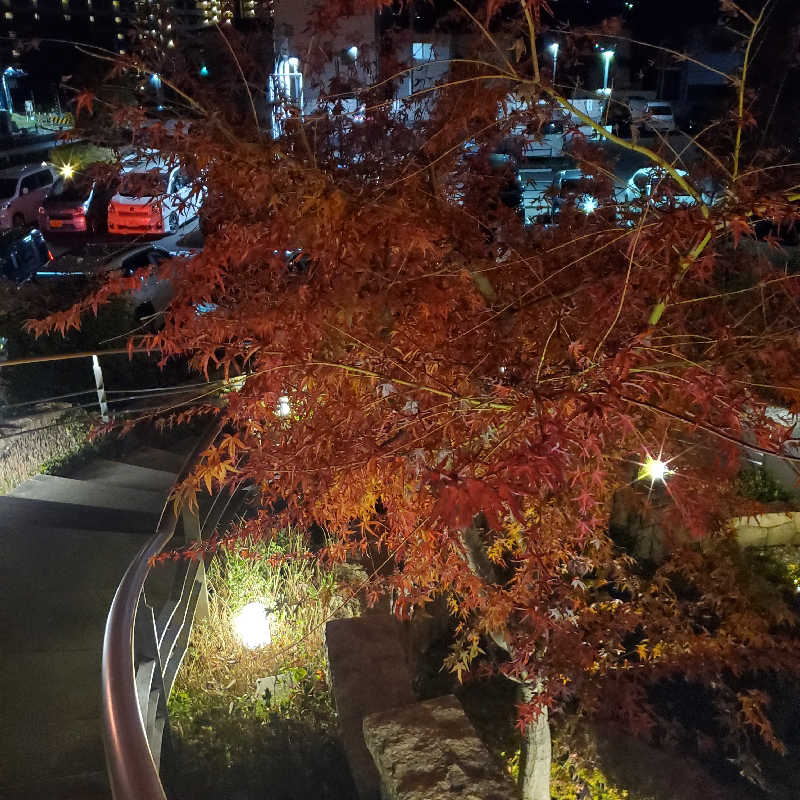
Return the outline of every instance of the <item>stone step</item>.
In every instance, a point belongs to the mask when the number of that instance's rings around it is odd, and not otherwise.
[[[105,765],[102,739],[102,723],[100,718],[67,719],[29,725],[26,718],[11,720],[4,715],[0,728],[0,741],[4,745],[0,757],[0,797],[18,797],[27,800],[52,800],[53,795],[36,793],[32,787],[46,785],[52,781],[59,783],[79,782],[77,776],[95,775],[103,770]],[[63,793],[64,800],[77,800],[81,795]],[[20,682],[18,676],[15,685]]]
[[[9,495],[0,496],[0,519],[3,525],[21,530],[31,530],[41,527],[64,529],[76,529],[96,531],[112,530],[129,533],[152,534],[158,521],[160,511],[133,511],[117,509],[109,509],[73,504],[65,504],[31,499]]]
[[[0,520],[0,597],[9,599],[19,593],[44,591],[68,594],[89,589],[116,588],[129,563],[146,541],[142,534],[109,530],[87,530],[63,528],[53,528],[37,525],[10,525],[4,515]]]
[[[91,481],[127,488],[166,492],[170,490],[175,480],[175,472],[139,466],[132,464],[100,458],[96,458],[75,471],[70,477],[78,480]]]
[[[47,798],[47,800],[113,800],[105,770],[83,773],[45,780],[38,779],[15,787],[10,787],[6,789],[0,784],[0,796],[7,800],[32,800],[38,798]]]
[[[4,687],[2,728],[6,728],[8,721],[15,720],[31,728],[73,720],[91,720],[101,717],[100,691],[101,651],[102,638],[90,649],[31,652],[12,652],[6,648],[0,667],[0,684]],[[9,742],[3,741],[3,749]]]
[[[167,450],[142,446],[125,456],[125,463],[146,468],[171,472],[176,475],[182,468],[186,459],[186,453],[178,450]]]
[[[10,494],[14,497],[66,504],[73,504],[99,508],[132,511],[144,511],[159,514],[165,499],[166,492],[128,488],[49,475],[37,475],[15,488]]]
[[[66,594],[56,591],[42,591],[35,594],[21,595],[16,599],[9,600],[0,595],[0,627],[3,631],[3,649],[9,654],[22,650],[54,652],[64,649],[87,648],[99,648],[102,643],[107,616],[117,587],[112,585],[104,589],[91,589],[84,580],[84,590]]]

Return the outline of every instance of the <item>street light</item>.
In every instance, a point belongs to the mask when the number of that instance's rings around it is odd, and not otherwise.
[[[559,49],[559,45],[557,42],[553,42],[548,48],[552,54],[553,60],[553,65],[552,76],[553,84],[555,84],[555,80],[557,64],[557,58]]]
[[[608,81],[610,64],[614,56],[614,50],[608,49],[601,52],[601,56],[603,60],[604,71],[603,82],[603,94],[609,94]]]

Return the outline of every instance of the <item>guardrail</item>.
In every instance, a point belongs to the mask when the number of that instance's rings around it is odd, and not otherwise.
[[[145,583],[150,572],[150,563],[174,537],[180,523],[185,543],[199,540],[219,523],[234,495],[225,494],[215,498],[202,523],[198,510],[177,510],[169,498],[165,505],[154,535],[142,548],[125,572],[114,597],[106,623],[102,663],[102,693],[106,766],[114,800],[167,800],[159,772],[162,740],[167,723],[167,703],[172,686],[186,650],[195,616],[207,613],[205,565],[202,559],[176,561],[177,569],[169,596],[157,614],[145,595]],[[217,424],[203,436],[186,461],[176,480],[176,486],[191,472],[203,452],[214,442],[222,429]]]

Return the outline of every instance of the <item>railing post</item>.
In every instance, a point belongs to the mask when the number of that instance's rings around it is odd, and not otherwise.
[[[101,418],[104,423],[109,421],[108,407],[106,393],[104,386],[103,375],[99,360],[96,354],[92,354],[92,360],[93,372],[96,386],[98,401],[100,408]]]
[[[198,510],[191,510],[184,508],[181,513],[182,523],[185,543],[189,544],[195,542],[199,544],[202,540],[202,534]],[[197,618],[204,619],[208,617],[209,610],[207,584],[205,564],[201,558],[195,581],[200,584],[195,616]]]

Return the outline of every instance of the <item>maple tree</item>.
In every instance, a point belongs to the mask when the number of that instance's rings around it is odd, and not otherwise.
[[[457,622],[457,641],[448,663],[460,676],[492,642],[506,654],[497,667],[525,689],[519,725],[530,734],[526,797],[549,797],[547,710],[578,698],[585,711],[615,715],[641,731],[658,724],[647,687],[678,675],[721,695],[742,729],[748,726],[780,749],[767,717],[767,695],[729,681],[759,672],[798,674],[796,611],[781,586],[760,583],[727,526],[732,517],[761,508],[737,492],[743,451],[779,454],[788,464],[799,459],[783,450],[792,432],[767,411],[771,406],[797,408],[800,340],[796,324],[800,277],[776,268],[777,240],[751,247],[756,217],[792,224],[796,219],[795,172],[758,147],[758,120],[748,113],[750,88],[742,74],[731,76],[732,115],[695,139],[691,163],[665,139],[649,147],[609,134],[550,83],[547,61],[536,51],[538,30],[553,23],[545,2],[491,3],[477,8],[456,2],[465,24],[477,31],[474,56],[451,61],[447,79],[435,90],[423,89],[429,112],[414,120],[413,96],[399,112],[390,102],[391,79],[360,90],[366,111],[360,124],[347,123],[335,92],[315,116],[291,116],[279,140],[258,132],[247,104],[229,110],[217,89],[177,75],[163,79],[192,110],[192,122],[169,131],[150,126],[147,141],[179,161],[206,187],[203,251],[157,267],[175,289],[159,332],[130,339],[169,358],[187,357],[195,370],[239,378],[222,403],[201,396],[176,419],[211,413],[226,421],[226,433],[184,488],[187,495],[205,485],[255,482],[262,490],[265,520],[281,501],[293,523],[320,523],[336,537],[327,555],[343,559],[378,545],[392,556],[392,574],[372,576],[371,596],[390,592],[401,615],[443,596]],[[611,217],[563,207],[555,226],[524,225],[515,209],[498,200],[510,177],[490,165],[489,156],[521,121],[534,136],[556,107],[666,175],[661,199],[619,204]],[[643,515],[665,544],[660,559],[646,565],[608,527],[615,502]],[[67,311],[30,324],[34,331],[64,330],[139,279],[119,275]],[[612,149],[575,133],[571,154],[586,171],[614,175]],[[764,29],[761,15],[726,4],[748,50]],[[641,468],[656,459],[668,464],[667,482],[645,477]],[[525,110],[497,116],[510,93],[528,100]],[[317,23],[327,26],[347,4],[330,1]],[[131,124],[139,111],[122,108],[116,119]],[[722,189],[714,203],[704,193],[709,180]],[[114,70],[138,66],[123,58]],[[677,191],[694,202],[675,203]]]

